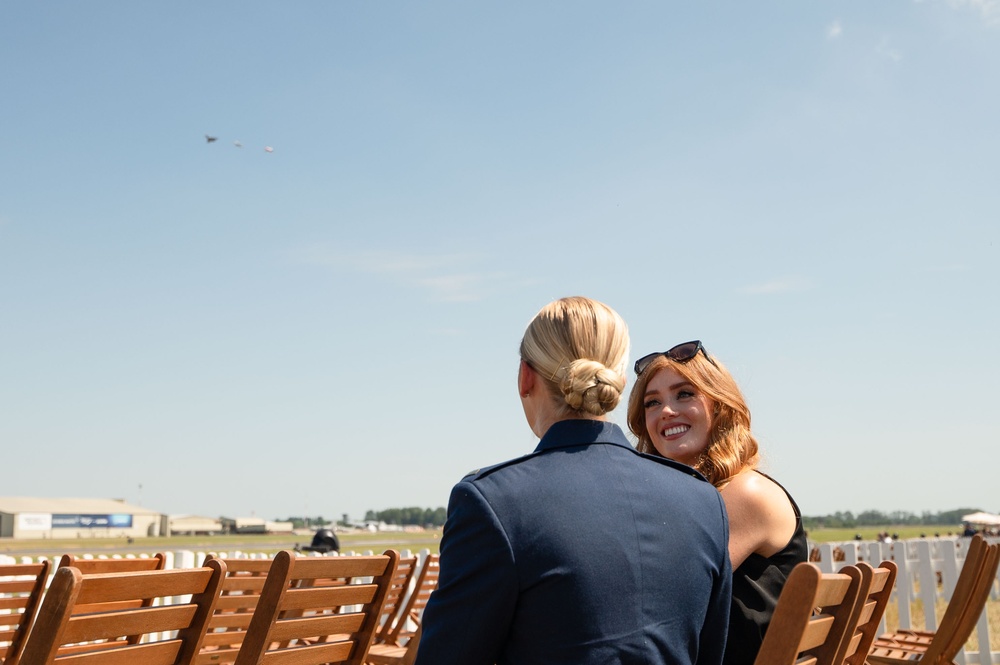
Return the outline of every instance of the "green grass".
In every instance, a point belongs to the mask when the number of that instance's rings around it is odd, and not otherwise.
[[[113,553],[194,550],[266,552],[272,554],[282,549],[292,549],[296,544],[307,545],[311,540],[311,533],[304,535],[254,535],[186,536],[135,538],[132,544],[121,538],[85,538],[29,540],[0,539],[0,553],[21,556],[57,556],[67,552]],[[393,532],[338,534],[343,551],[382,551],[389,548],[416,551],[427,549],[436,553],[439,548],[441,529],[418,532]],[[875,540],[880,532],[896,533],[903,539],[920,537],[921,533],[932,539],[937,532],[944,536],[949,532],[958,533],[960,527],[930,527],[885,525],[850,529],[813,529],[808,532],[809,539],[815,543],[852,541],[857,533],[865,540]]]
[[[902,526],[885,525],[878,526],[847,528],[828,528],[808,530],[808,537],[810,541],[819,543],[828,542],[841,542],[854,540],[856,534],[860,534],[865,541],[875,541],[880,533],[887,532],[891,535],[896,533],[902,540],[919,538],[923,535],[928,538],[934,538],[935,534],[946,538],[949,532],[954,536],[961,534],[962,530],[961,526]]]
[[[296,545],[309,545],[312,533],[305,535],[253,535],[185,536],[136,538],[130,544],[123,538],[50,539],[28,540],[0,539],[0,554],[19,557],[23,556],[57,558],[64,553],[120,554],[186,550],[230,552],[238,550],[248,552],[262,552],[271,555],[283,549],[292,549]],[[441,529],[418,532],[391,532],[338,534],[342,552],[372,552],[380,553],[386,549],[409,550],[416,552],[426,549],[437,553],[439,546]]]

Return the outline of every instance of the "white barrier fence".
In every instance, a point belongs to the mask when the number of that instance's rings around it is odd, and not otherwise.
[[[919,600],[925,609],[934,608],[938,599],[950,600],[970,542],[970,538],[935,538],[891,542],[854,541],[835,543],[812,544],[811,549],[818,558],[816,562],[824,572],[834,572],[844,565],[865,561],[875,565],[884,560],[893,560],[900,569],[891,601],[898,609],[899,627],[923,630],[937,630],[937,619],[934,611],[923,611],[924,621],[922,626],[914,626],[913,605]],[[991,651],[987,612],[979,618],[976,634],[978,650],[960,652],[956,661],[960,665],[1000,665],[1000,651]],[[165,552],[165,568],[189,568],[200,566],[209,552],[183,551]],[[211,552],[222,558],[268,558],[265,552]],[[0,563],[29,563],[42,558],[0,556]],[[1000,579],[994,581],[989,602],[1000,602]],[[121,555],[95,557],[84,555],[80,558],[123,558]],[[124,558],[148,558],[149,554],[129,555]],[[418,554],[422,562],[427,553],[425,549]],[[403,551],[400,556],[413,556],[409,551]],[[376,554],[381,552],[366,551],[362,554]],[[886,631],[884,619],[881,631]]]
[[[834,572],[844,565],[865,561],[874,566],[885,560],[893,560],[899,568],[896,584],[890,603],[894,603],[898,610],[899,628],[932,631],[937,630],[937,618],[933,609],[938,600],[949,601],[953,593],[971,538],[925,538],[891,542],[854,541],[813,545],[810,550],[819,554],[818,565],[826,572]],[[1000,662],[1000,651],[991,651],[988,618],[985,610],[978,622],[975,636],[978,649],[960,652],[956,661],[960,665],[992,665]],[[923,625],[914,626],[913,606],[919,600],[925,610]],[[994,583],[989,602],[1000,602],[999,578]],[[989,542],[996,542],[997,538],[989,538]],[[881,631],[885,630],[884,619]]]

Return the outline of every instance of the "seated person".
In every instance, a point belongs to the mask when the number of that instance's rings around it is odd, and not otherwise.
[[[607,420],[623,393],[629,340],[626,326],[617,313],[600,302],[580,297],[560,299],[544,307],[530,323],[521,342],[517,384],[526,421],[540,441],[532,454],[472,472],[453,487],[441,544],[439,585],[425,608],[416,665],[605,665],[626,664],[661,665],[720,664],[728,619],[732,578],[727,551],[727,521],[721,496],[703,477],[680,463],[637,453],[620,428]]]
[[[668,351],[644,356],[635,363],[636,383],[631,392],[628,408],[628,426],[638,438],[638,450],[669,458],[695,468],[717,487],[727,507],[730,526],[729,550],[733,574],[732,602],[724,664],[729,665],[749,665],[754,662],[784,584],[793,567],[808,558],[807,540],[798,507],[781,485],[757,470],[759,459],[758,444],[750,430],[750,411],[735,380],[717,360],[710,357],[699,340],[675,346]]]

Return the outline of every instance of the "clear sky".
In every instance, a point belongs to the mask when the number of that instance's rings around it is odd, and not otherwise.
[[[970,507],[998,511],[1000,328],[1000,10],[997,0],[851,0],[840,2],[368,2],[7,2],[0,13],[0,496],[119,497],[162,512],[275,518],[301,514],[361,518],[367,509],[445,506],[451,486],[469,471],[534,449],[516,391],[517,348],[526,323],[548,301],[568,294],[595,297],[617,309],[630,324],[634,357],[697,337],[732,370],[746,393],[768,471],[791,491],[806,515],[868,510],[921,512]]]

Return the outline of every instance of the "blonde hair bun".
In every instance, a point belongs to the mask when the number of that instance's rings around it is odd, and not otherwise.
[[[627,325],[616,312],[605,304],[588,298],[576,296],[556,300],[542,308],[529,324],[520,345],[520,356],[541,378],[546,390],[562,417],[603,416],[618,406],[625,384],[629,339]]]
[[[608,368],[600,362],[586,359],[579,359],[570,363],[559,386],[567,404],[572,410],[582,411],[595,416],[600,416],[613,410],[619,403],[625,383],[625,376]]]

